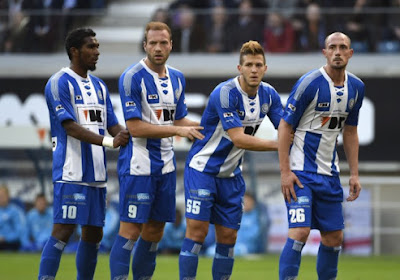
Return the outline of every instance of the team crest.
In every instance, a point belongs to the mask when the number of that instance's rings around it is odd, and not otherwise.
[[[98,89],[97,93],[99,100],[103,100],[103,95],[100,89],[99,91]]]
[[[355,100],[352,98],[351,98],[348,103],[349,110],[350,109],[352,109],[355,103]]]
[[[267,114],[269,110],[269,104],[268,103],[264,103],[263,105],[262,103],[261,110],[263,114]]]

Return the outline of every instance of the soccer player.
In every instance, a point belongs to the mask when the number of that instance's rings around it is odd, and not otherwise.
[[[201,124],[204,128],[205,139],[201,140],[196,140],[189,151],[184,174],[184,179],[187,228],[179,259],[180,280],[195,279],[198,262],[198,255],[207,234],[210,222],[215,225],[216,235],[216,247],[212,270],[213,280],[229,279],[232,272],[234,260],[234,247],[241,221],[243,197],[245,192],[245,183],[241,174],[242,158],[245,150],[262,151],[268,151],[277,150],[278,145],[277,141],[262,139],[254,135],[266,115],[277,129],[283,110],[279,95],[271,85],[261,81],[267,69],[264,51],[261,45],[255,41],[250,41],[242,45],[238,69],[239,75],[220,84],[211,93],[208,104],[201,119]]]
[[[343,239],[344,220],[342,210],[343,192],[339,177],[339,168],[336,147],[338,134],[343,130],[343,139],[344,149],[350,169],[350,193],[346,201],[353,201],[358,197],[361,190],[358,172],[358,136],[357,129],[358,117],[364,94],[364,83],[354,75],[346,71],[346,67],[353,54],[349,37],[342,33],[336,32],[326,37],[323,53],[326,58],[326,65],[316,70],[311,71],[300,78],[293,88],[289,98],[278,130],[279,140],[279,154],[281,174],[281,186],[283,195],[286,202],[289,226],[288,238],[280,257],[279,270],[279,280],[297,279],[301,258],[301,251],[307,239],[311,229],[318,229],[321,234],[321,242],[318,253],[317,264],[318,279],[336,279],[339,253]],[[290,142],[290,133],[295,130],[293,145]]]
[[[63,68],[51,77],[45,87],[45,95],[49,110],[53,148],[54,222],[52,233],[43,250],[42,255],[38,280],[54,279],[58,269],[62,252],[77,224],[82,225],[82,236],[76,253],[77,279],[93,279],[97,258],[98,247],[102,237],[105,215],[107,174],[106,169],[105,147],[116,148],[127,144],[129,137],[128,131],[122,126],[118,124],[110,99],[108,89],[102,80],[87,73],[95,70],[99,54],[99,43],[96,38],[96,34],[90,29],[81,28],[70,31],[65,42],[65,47],[70,60],[70,66]],[[112,137],[103,135],[108,131]]]
[[[110,254],[110,261],[111,279],[127,279],[129,272],[131,252],[136,241],[135,251],[132,262],[133,278],[137,280],[142,279],[150,279],[154,273],[157,245],[162,238],[165,222],[173,222],[175,217],[176,164],[173,148],[173,136],[177,135],[191,139],[201,139],[205,137],[198,131],[202,129],[199,124],[186,118],[187,112],[184,93],[185,89],[185,78],[181,72],[167,65],[166,62],[172,49],[171,33],[170,29],[166,24],[159,22],[149,22],[146,27],[143,45],[147,57],[127,68],[120,78],[119,83],[120,95],[127,127],[132,137],[126,147],[120,150],[118,166],[120,185],[120,229]]]

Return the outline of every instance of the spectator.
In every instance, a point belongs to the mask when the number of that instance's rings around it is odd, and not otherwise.
[[[48,203],[44,194],[38,194],[35,200],[34,208],[30,210],[27,214],[27,227],[25,232],[26,236],[24,239],[23,246],[24,250],[33,251],[41,251],[51,234],[53,225],[53,212],[52,207],[48,207]]]
[[[211,11],[211,21],[209,25],[206,29],[210,31],[207,34],[206,44],[206,48],[207,52],[212,53],[219,53],[228,51],[228,30],[226,9],[222,6],[214,6]]]
[[[26,223],[25,216],[23,210],[19,207],[10,202],[10,198],[8,189],[6,185],[1,185],[0,188],[0,250],[11,250],[15,251],[19,249],[21,245],[23,238],[23,233]]]
[[[179,254],[185,235],[186,227],[186,223],[182,216],[182,212],[178,209],[176,209],[176,219],[174,223],[166,223],[164,231],[163,239],[160,243],[160,252],[167,254]]]
[[[267,25],[264,31],[264,48],[266,52],[276,52],[283,53],[292,52],[294,49],[295,34],[290,22],[285,19],[282,15],[276,12],[273,12],[269,14],[267,21]]]
[[[266,218],[260,213],[260,209],[253,194],[246,192],[243,199],[243,214],[241,223],[241,227],[238,233],[235,249],[235,255],[239,256],[242,255],[253,254],[262,252],[264,248],[260,248],[260,240],[266,237],[262,235],[266,230],[264,229],[266,222],[261,220],[261,216],[262,217]]]
[[[173,46],[172,52],[189,53],[197,52],[201,52],[205,51],[205,33],[203,28],[201,24],[197,21],[196,16],[191,8],[186,6],[182,6],[179,10],[178,18],[179,18],[177,27],[173,28],[172,32],[172,36]]]
[[[378,44],[378,52],[396,52],[400,51],[400,12],[396,13],[389,13],[387,16],[387,23],[385,27],[381,28],[383,30],[383,34],[382,38]],[[395,9],[399,12],[400,10],[400,0],[392,0],[391,8]]]
[[[262,25],[258,21],[254,19],[252,12],[253,8],[252,2],[249,0],[244,0],[239,4],[238,16],[230,25],[229,37],[230,39],[228,44],[230,52],[235,52],[239,51],[243,44],[248,41],[252,40],[260,42],[262,41],[262,32],[259,31],[262,30]]]
[[[25,0],[22,5],[24,11],[35,13],[30,16],[28,34],[30,35],[29,39],[30,45],[29,51],[34,52],[52,52],[56,50],[60,41],[62,17],[56,14],[57,11],[61,12],[64,3],[63,0]]]
[[[306,52],[311,51],[320,51],[324,46],[324,42],[326,35],[326,28],[324,20],[321,17],[320,7],[317,3],[312,3],[307,6],[306,12],[306,18],[304,26],[301,32],[300,39],[301,50]]]

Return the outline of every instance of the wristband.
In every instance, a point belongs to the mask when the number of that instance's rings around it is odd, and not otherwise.
[[[114,138],[112,137],[104,136],[103,140],[102,141],[102,146],[110,148],[114,148],[113,144]]]

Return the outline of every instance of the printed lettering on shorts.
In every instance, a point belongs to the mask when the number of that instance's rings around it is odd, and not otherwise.
[[[310,201],[309,197],[305,196],[299,196],[296,202],[292,202],[289,207],[288,212],[289,223],[291,224],[295,224],[302,223],[306,222],[306,212],[308,212],[311,207],[310,205]]]
[[[137,218],[137,214],[139,204],[140,205],[150,205],[151,203],[150,198],[150,194],[148,193],[136,193],[138,194],[130,195],[126,195],[126,198],[128,202],[128,217],[131,218]]]

